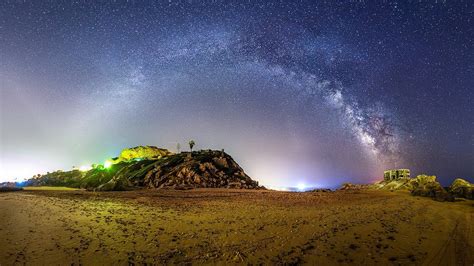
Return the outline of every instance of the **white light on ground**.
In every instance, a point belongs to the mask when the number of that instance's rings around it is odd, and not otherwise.
[[[304,191],[307,187],[306,186],[304,183],[298,183],[297,185],[297,189],[300,191]]]

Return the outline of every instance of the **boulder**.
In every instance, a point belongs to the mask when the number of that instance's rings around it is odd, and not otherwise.
[[[394,190],[407,190],[409,191],[413,189],[414,179],[406,178],[400,178],[402,179],[392,180],[384,180],[376,183],[370,186],[370,188],[376,189],[389,190],[393,191]]]
[[[118,163],[124,161],[128,161],[136,159],[157,159],[166,156],[172,155],[173,153],[166,149],[155,147],[157,146],[139,146],[131,148],[123,149],[117,159],[113,160],[114,163]]]
[[[440,183],[436,181],[436,176],[419,175],[412,181],[413,185],[413,189],[411,190],[411,194],[415,196],[419,196],[430,197],[438,201],[454,201],[454,197],[443,188]]]
[[[454,181],[448,189],[448,190],[454,197],[470,199],[474,199],[474,184],[472,184],[465,180],[460,178],[458,178],[454,180]]]
[[[418,175],[415,179],[417,183],[422,184],[427,184],[432,182],[436,182],[436,176],[431,176],[423,174],[422,175]]]

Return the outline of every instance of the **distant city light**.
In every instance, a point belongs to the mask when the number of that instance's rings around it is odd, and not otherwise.
[[[298,183],[297,185],[297,189],[300,191],[304,191],[307,187],[306,186],[304,183]]]

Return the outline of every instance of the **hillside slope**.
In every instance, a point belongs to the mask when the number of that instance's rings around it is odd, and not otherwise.
[[[125,159],[122,155],[120,160],[110,160],[114,162],[106,167],[99,165],[88,171],[73,170],[69,171],[58,171],[35,177],[26,181],[24,185],[29,186],[63,186],[102,191],[121,190],[128,190],[136,188],[171,188],[178,189],[201,188],[233,188],[256,189],[261,188],[256,181],[252,180],[230,156],[222,151],[205,150],[194,152],[185,152],[177,154],[170,153],[162,149],[159,157],[136,157],[148,153],[142,149],[133,148],[125,150],[141,150],[141,153],[133,153]]]

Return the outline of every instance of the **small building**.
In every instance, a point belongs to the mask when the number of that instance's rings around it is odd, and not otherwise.
[[[388,181],[392,180],[396,180],[404,178],[410,178],[410,170],[408,169],[394,169],[392,170],[388,170],[384,171],[384,180]]]

